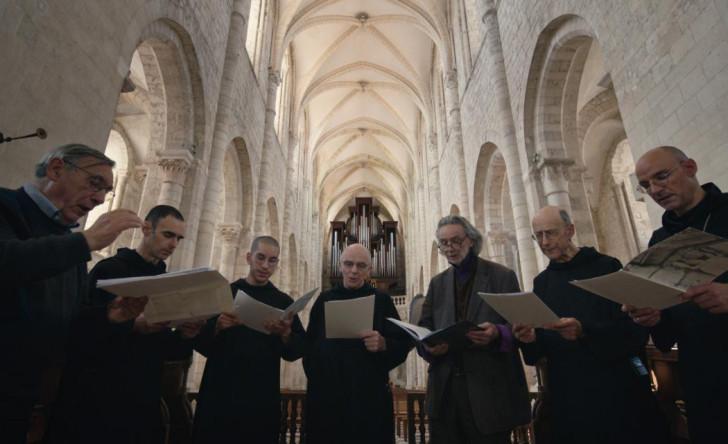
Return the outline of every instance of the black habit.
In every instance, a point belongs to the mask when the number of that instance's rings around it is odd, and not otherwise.
[[[570,284],[571,280],[591,278],[620,270],[622,266],[617,259],[604,255],[589,247],[582,247],[570,261],[564,263],[552,262],[534,279],[534,292],[560,317],[574,317],[582,324],[583,336],[574,342],[564,339],[555,331],[536,329],[536,342],[522,345],[525,362],[534,366],[541,357],[547,358],[546,366],[547,408],[550,414],[552,431],[551,442],[555,444],[641,444],[653,442],[665,442],[665,430],[656,402],[651,393],[648,375],[640,373],[648,331],[634,324],[616,303],[600,297]]]
[[[202,444],[221,442],[242,442],[260,444],[278,444],[280,424],[280,358],[293,362],[303,356],[305,331],[297,315],[293,320],[291,336],[288,343],[284,344],[279,336],[265,334],[241,325],[222,330],[215,335],[217,317],[210,320],[196,341],[195,349],[207,358],[199,393],[193,432],[195,442]],[[285,309],[293,302],[292,298],[279,290],[270,282],[263,286],[254,286],[241,279],[231,285],[233,297],[240,289],[255,299],[276,308]]]
[[[306,419],[306,444],[394,444],[393,404],[388,372],[404,362],[413,344],[404,332],[385,318],[389,317],[400,319],[390,296],[366,284],[361,288],[354,290],[338,287],[321,294],[313,306],[307,331],[307,351],[304,360],[304,368],[308,379]],[[361,339],[326,339],[324,305],[328,301],[353,299],[373,294],[375,298],[373,328],[386,338],[386,350],[374,353],[367,351]]]
[[[698,444],[721,442],[725,440],[728,421],[728,314],[712,314],[689,302],[661,311],[661,321],[651,331],[653,341],[660,350],[667,351],[677,342],[679,349],[679,369],[685,397],[691,443]],[[680,217],[668,210],[662,217],[663,226],[652,234],[650,246],[690,227],[723,237],[728,239],[728,195],[711,183],[702,186],[707,195],[696,207]],[[728,283],[728,269],[727,272],[716,278],[716,282]]]
[[[4,443],[24,443],[33,406],[40,395],[42,377],[50,372],[58,373],[62,365],[70,321],[78,315],[87,283],[86,261],[90,260],[89,248],[82,233],[71,233],[69,227],[62,225],[44,212],[23,189],[11,190],[0,188],[0,277],[2,281],[2,295],[0,299],[0,346],[3,356],[0,362],[0,433]]]
[[[161,402],[162,373],[165,360],[185,359],[191,355],[192,343],[169,328],[152,334],[140,334],[133,331],[134,320],[119,324],[109,322],[106,317],[89,318],[83,315],[74,325],[69,347],[69,357],[52,417],[47,443],[79,443],[160,444],[164,442]],[[143,259],[135,250],[120,248],[116,255],[100,262],[91,270],[90,277],[93,285],[87,305],[105,310],[107,305],[115,295],[95,288],[95,281],[102,279],[158,275],[166,271],[165,263],[152,264]]]

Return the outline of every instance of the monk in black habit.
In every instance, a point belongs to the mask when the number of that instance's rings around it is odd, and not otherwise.
[[[308,379],[306,421],[306,443],[314,444],[394,444],[393,404],[388,375],[389,371],[404,362],[412,344],[407,335],[385,318],[399,318],[391,297],[366,283],[371,269],[371,259],[368,250],[359,243],[346,248],[342,253],[340,264],[343,277],[343,285],[321,294],[312,308],[307,334],[307,352],[304,358],[304,368]],[[327,301],[351,299],[372,295],[375,299],[373,330],[362,332],[361,339],[326,339],[324,305]]]
[[[534,292],[561,318],[558,322],[543,329],[520,325],[513,325],[514,334],[521,344],[526,364],[534,365],[542,358],[546,358],[547,406],[551,420],[551,437],[537,436],[537,440],[557,444],[636,444],[669,442],[664,423],[650,389],[650,382],[643,361],[648,332],[631,322],[628,316],[622,312],[618,304],[571,285],[569,281],[594,277],[621,270],[621,263],[615,258],[601,254],[591,247],[577,247],[571,242],[575,231],[568,213],[555,207],[545,207],[538,212],[533,220],[534,237],[542,251],[550,260],[547,268],[534,279]]]
[[[204,322],[190,321],[182,324],[174,331],[165,323],[150,324],[142,314],[126,323],[110,323],[105,317],[100,320],[82,318],[75,324],[69,348],[69,356],[45,442],[51,444],[69,443],[78,444],[163,444],[165,440],[164,426],[160,407],[162,392],[162,373],[165,360],[177,360],[189,358],[192,352],[191,338],[198,334]],[[168,205],[160,205],[151,209],[145,219],[142,242],[137,249],[120,248],[116,255],[101,261],[91,270],[90,277],[93,284],[88,305],[106,308],[116,297],[105,291],[95,288],[95,281],[102,279],[159,275],[166,272],[165,260],[172,254],[184,236],[185,222],[178,210]]]
[[[266,327],[271,334],[265,334],[242,325],[233,313],[224,313],[211,320],[198,338],[195,349],[207,357],[205,370],[202,378],[193,430],[194,442],[200,444],[238,442],[257,444],[277,444],[280,430],[280,358],[293,362],[303,355],[305,330],[297,316],[292,319],[268,321]],[[258,301],[284,310],[293,302],[292,298],[279,290],[270,282],[270,278],[277,269],[280,249],[277,240],[268,236],[260,236],[254,240],[246,257],[250,268],[247,276],[234,282],[231,286],[233,297],[240,289]]]

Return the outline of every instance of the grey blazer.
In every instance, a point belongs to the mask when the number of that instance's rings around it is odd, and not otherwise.
[[[462,357],[474,420],[481,433],[488,434],[506,431],[530,422],[530,406],[523,368],[517,349],[512,352],[497,351],[497,346],[473,347],[464,350]],[[478,296],[477,292],[503,293],[520,291],[515,272],[494,262],[478,259],[467,312],[467,319],[477,324],[485,322],[505,324],[505,320],[493,310]],[[431,279],[422,310],[422,315],[419,324],[433,330],[443,328],[455,323],[454,268],[451,267]],[[436,419],[442,410],[453,407],[443,404],[444,395],[455,362],[447,355],[431,359],[428,374],[426,407],[429,417]]]

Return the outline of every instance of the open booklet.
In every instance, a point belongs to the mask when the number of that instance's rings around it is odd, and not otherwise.
[[[431,347],[440,344],[447,343],[450,349],[463,348],[473,343],[465,336],[469,331],[480,329],[477,325],[470,321],[461,321],[447,327],[433,331],[425,327],[416,325],[392,318],[387,318],[387,320],[393,323],[402,329],[417,341],[425,344]]]
[[[308,303],[318,291],[317,287],[299,298],[292,303],[284,310],[271,306],[252,297],[240,289],[237,292],[233,304],[235,313],[242,324],[252,329],[268,335],[269,331],[265,327],[266,322],[272,320],[282,320],[294,316],[304,309]]]
[[[225,311],[231,311],[232,305],[228,281],[216,270],[207,268],[195,268],[151,276],[133,277],[101,280],[97,281],[97,287],[116,295],[127,297],[148,297],[149,301],[144,309],[144,316],[147,322],[154,323],[169,321],[178,324],[183,321],[189,320],[206,319]]]
[[[654,245],[634,258],[620,271],[590,279],[571,281],[574,285],[620,304],[626,304],[638,307],[651,307],[657,309],[667,308],[684,302],[679,295],[692,286],[709,282],[728,271],[728,240],[693,228],[688,228],[667,239]]]
[[[536,327],[541,327],[559,321],[559,317],[533,292],[510,293],[500,293],[496,294],[479,292],[479,296],[492,308],[512,325],[516,324],[529,325]]]

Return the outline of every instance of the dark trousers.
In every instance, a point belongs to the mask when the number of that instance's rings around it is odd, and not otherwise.
[[[30,425],[34,402],[29,399],[0,394],[0,442],[7,444],[25,444],[27,441],[27,435]]]
[[[477,427],[474,420],[468,393],[466,376],[462,374],[453,374],[451,378],[444,398],[440,416],[436,419],[430,419],[430,430],[431,444],[510,444],[511,431],[500,432],[492,434],[483,434]]]

